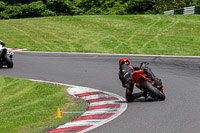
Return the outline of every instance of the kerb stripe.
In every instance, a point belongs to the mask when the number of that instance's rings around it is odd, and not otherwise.
[[[116,113],[105,113],[103,114],[96,114],[90,115],[80,116],[74,120],[72,122],[84,120],[97,119],[106,119],[110,117]]]
[[[94,106],[89,107],[87,110],[88,111],[99,109],[108,108],[120,108],[120,104],[118,103],[116,104],[106,104],[102,105]]]
[[[89,92],[77,94],[75,94],[75,96],[82,97],[84,97],[92,95],[104,94],[106,93],[98,91],[96,92]]]
[[[103,98],[99,98],[88,100],[86,101],[89,103],[97,102],[104,101],[116,100],[120,100],[118,98],[114,97],[105,97]]]
[[[60,132],[65,133],[70,133],[79,132],[88,128],[94,125],[88,125],[86,126],[75,126],[64,128],[54,129],[48,132],[49,133],[62,133]]]

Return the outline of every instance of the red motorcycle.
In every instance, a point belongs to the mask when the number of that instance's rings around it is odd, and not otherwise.
[[[147,93],[147,95],[152,97],[153,98],[157,99],[161,101],[165,100],[165,95],[163,91],[163,88],[159,89],[158,88],[155,83],[151,80],[147,78],[146,73],[145,75],[144,70],[140,70],[138,71],[134,71],[132,75],[132,81],[133,85],[135,83],[138,88]]]

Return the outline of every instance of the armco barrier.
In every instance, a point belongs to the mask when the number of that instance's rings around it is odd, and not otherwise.
[[[200,14],[200,6],[190,6],[192,7],[188,7],[172,10],[166,11],[160,14],[171,15],[187,15],[196,14]]]

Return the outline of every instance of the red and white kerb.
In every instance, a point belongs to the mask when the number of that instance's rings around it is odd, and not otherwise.
[[[60,126],[48,132],[49,133],[60,133],[58,132],[67,133],[71,133],[78,132],[82,133],[93,129],[108,122],[112,120],[118,116],[127,109],[127,104],[121,101],[125,101],[125,99],[118,95],[107,92],[101,91],[94,89],[82,87],[76,87],[74,88],[68,88],[68,92],[72,95],[83,99],[87,101],[89,104],[87,111],[80,116],[73,120],[73,121]]]

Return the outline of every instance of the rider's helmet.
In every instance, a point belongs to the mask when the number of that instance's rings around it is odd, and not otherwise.
[[[130,60],[127,58],[121,58],[119,61],[119,65],[120,67],[123,63],[124,64],[130,65]]]
[[[4,42],[0,40],[0,45],[6,46],[5,45],[5,43],[2,43]]]

